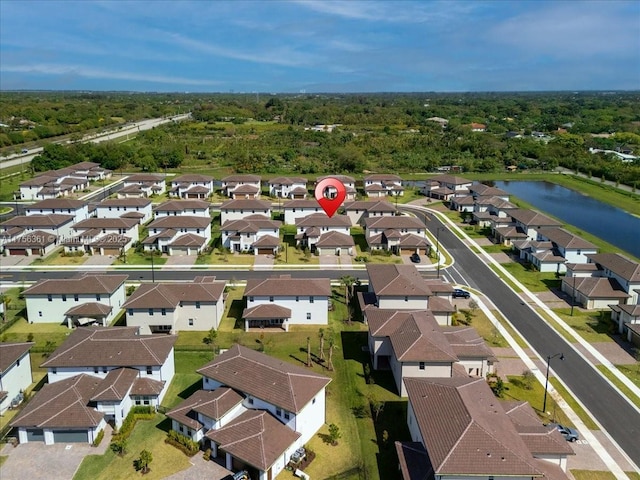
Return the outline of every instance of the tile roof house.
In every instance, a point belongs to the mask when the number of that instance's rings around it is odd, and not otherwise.
[[[19,405],[24,397],[24,393],[33,381],[29,351],[34,344],[33,342],[25,342],[21,343],[0,343],[0,414],[4,414],[9,408]]]
[[[73,223],[73,215],[52,214],[47,214],[43,215],[34,215],[16,216],[0,223],[0,230],[5,232],[16,227],[21,228],[25,233],[29,232],[42,231],[55,236],[58,240],[70,237],[71,235]]]
[[[461,177],[445,174],[432,177],[425,182],[425,185],[422,189],[422,193],[429,197],[449,201],[454,195],[469,194],[469,188],[473,185],[473,181]]]
[[[597,272],[592,273],[595,275],[614,279],[630,297],[629,303],[634,304],[640,303],[640,264],[618,253],[602,253],[588,255],[589,263],[595,264],[597,268]]]
[[[265,254],[277,254],[280,245],[279,230],[282,222],[273,220],[263,215],[249,215],[240,220],[228,220],[223,223],[221,227],[221,238],[222,246],[234,252],[244,252],[253,251],[254,255]]]
[[[334,243],[339,240],[337,247],[347,250],[351,249],[351,254],[354,246],[353,238],[349,242],[351,222],[345,215],[336,215],[329,217],[324,212],[311,214],[303,218],[299,218],[295,221],[296,227],[296,244],[303,248],[309,248],[311,252],[317,251],[317,243],[321,242],[325,250],[329,250],[331,254],[335,254],[335,251],[331,251],[331,247],[327,242],[327,235],[331,233],[341,234],[341,237],[335,237],[329,243]]]
[[[308,178],[300,177],[278,177],[268,180],[269,194],[270,196],[280,198],[285,198],[294,200],[301,199],[303,200],[307,198],[309,194],[307,187]]]
[[[396,382],[396,387],[401,397],[407,395],[403,377],[453,377],[456,373],[454,369],[466,372],[470,375],[483,377],[494,370],[495,357],[475,330],[470,327],[456,327],[440,325],[430,310],[418,310],[414,311],[368,308],[363,311],[368,328],[368,342],[374,370],[381,369],[390,369]]]
[[[64,198],[56,198],[54,199],[42,200],[26,207],[25,210],[27,215],[48,215],[53,214],[70,215],[74,215],[74,223],[89,218],[88,205],[87,201]]]
[[[292,278],[288,274],[262,279],[248,279],[244,294],[246,305],[242,315],[245,325],[245,332],[251,328],[274,327],[280,327],[287,331],[290,325],[328,325],[328,301],[331,294],[331,287],[329,278]]]
[[[299,219],[315,213],[320,213],[325,212],[315,199],[311,199],[309,200],[291,200],[284,203],[282,207],[284,214],[284,223],[288,225],[294,225],[297,220]]]
[[[426,227],[423,222],[415,217],[402,215],[403,216],[386,216],[366,218],[364,222],[365,226],[365,234],[370,250],[386,250],[398,254],[405,253],[409,254],[414,253],[419,253],[427,254],[430,248],[430,244],[426,237]]]
[[[196,277],[192,282],[182,283],[156,283],[140,285],[122,306],[126,311],[126,326],[136,326],[141,334],[164,333],[175,333],[179,331],[205,331],[218,328],[224,312],[224,290],[227,282],[221,281],[215,281],[215,277]]]
[[[516,228],[524,232],[530,240],[537,240],[539,229],[546,227],[561,227],[562,223],[534,210],[524,209],[515,209],[508,212],[513,221]]]
[[[97,218],[135,218],[139,219],[139,224],[146,224],[153,216],[151,200],[146,198],[110,198],[103,201],[96,205],[94,212]]]
[[[364,226],[364,221],[368,218],[372,218],[386,216],[395,216],[397,212],[396,206],[385,200],[374,200],[372,201],[356,201],[344,203],[344,211],[351,221],[351,225],[355,226],[359,225]]]
[[[155,206],[153,210],[155,219],[167,216],[179,216],[183,215],[192,216],[200,216],[211,219],[210,208],[210,202],[202,200],[193,199],[189,200],[170,200]]]
[[[640,304],[611,304],[613,305],[608,305],[611,310],[611,320],[617,325],[619,333],[623,334],[633,326],[640,326]]]
[[[162,195],[166,190],[165,175],[159,174],[142,173],[128,176],[123,182],[123,188],[117,192],[117,198],[140,198],[149,197],[153,195]]]
[[[532,425],[533,419],[521,424],[523,414],[509,416],[484,379],[460,376],[451,378],[406,378],[405,382],[409,398],[407,421],[413,442],[396,442],[401,474],[405,480],[421,478],[461,479],[484,478],[547,478],[560,480],[568,478],[561,465],[566,465],[566,457],[569,453],[566,444],[557,431],[548,432],[539,423]],[[511,409],[512,404],[508,404],[506,408]]]
[[[186,215],[178,216],[163,216],[152,221],[148,226],[149,236],[141,242],[145,251],[151,251],[156,250],[169,255],[196,255],[203,251],[211,240],[211,217]]]
[[[101,168],[98,163],[88,162],[80,162],[80,163],[56,170],[52,170],[40,173],[39,175],[20,184],[20,198],[23,200],[38,200],[53,199],[66,196],[75,191],[80,191],[88,187],[91,181],[109,178],[112,171]]]
[[[120,311],[125,301],[126,292],[124,283],[128,277],[127,275],[103,275],[85,274],[67,279],[55,279],[41,280],[25,290],[23,294],[26,301],[27,318],[30,323],[47,323],[66,324],[69,328],[90,323],[95,323],[107,327]],[[82,306],[81,310],[77,309]]]
[[[243,397],[242,408],[232,420],[218,428],[212,428],[204,435],[211,445],[213,458],[224,454],[227,468],[242,469],[246,467],[257,472],[260,479],[275,478],[285,467],[293,453],[311,439],[325,422],[325,389],[331,379],[307,369],[285,362],[236,344],[197,371],[203,375],[203,386],[204,390],[232,389]]]
[[[271,202],[267,201],[252,199],[239,199],[237,200],[230,200],[225,202],[220,206],[221,216],[221,224],[223,224],[229,220],[240,220],[249,215],[262,215],[271,218]]]
[[[231,175],[226,177],[221,180],[222,185],[221,189],[223,194],[233,199],[257,199],[260,197],[261,189],[261,176],[247,174],[245,175],[239,174],[241,175]]]
[[[404,196],[404,187],[402,187],[402,179],[398,176],[394,174],[371,174],[364,177],[364,190],[367,197]]]
[[[170,186],[169,195],[175,197],[187,199],[205,199],[212,195],[214,188],[214,179],[210,176],[198,174],[184,174],[171,179]]]
[[[73,331],[42,365],[47,371],[48,383],[40,390],[10,424],[18,429],[19,442],[42,441],[46,444],[79,442],[92,443],[109,420],[119,427],[133,405],[148,405],[158,408],[175,373],[173,347],[177,337],[170,335],[150,336],[138,335],[136,328],[126,327],[97,328],[80,327]]]
[[[327,175],[325,176],[321,176],[316,178],[316,184],[325,179],[326,178],[334,178],[342,182],[345,187],[346,192],[345,201],[351,201],[355,200],[357,195],[356,184],[354,177],[343,175]]]
[[[29,231],[25,231],[21,228],[7,230],[0,238],[0,250],[7,256],[45,256],[54,251],[57,246],[59,240],[56,235],[41,230]]]

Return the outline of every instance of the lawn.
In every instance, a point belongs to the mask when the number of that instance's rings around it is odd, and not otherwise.
[[[285,235],[285,241],[281,246],[282,250],[276,258],[275,263],[277,265],[291,264],[302,265],[319,265],[319,257],[312,254],[305,254],[304,250],[295,247],[295,240],[291,241],[288,237],[288,235]]]
[[[602,365],[598,365],[597,367],[600,372],[608,378],[612,383],[616,385],[629,400],[639,408],[640,408],[640,398],[635,395],[630,389],[616,378],[609,370],[609,369]],[[617,366],[618,369],[628,377],[638,386],[640,386],[640,367],[634,366]]]
[[[486,342],[491,347],[508,347],[509,345],[505,338],[500,334],[498,330],[491,322],[484,312],[480,309],[476,309],[472,314],[472,320],[471,325]]]
[[[546,408],[550,415],[545,415],[542,410],[542,406],[544,398],[544,386],[533,379],[528,389],[523,376],[507,376],[503,398],[506,400],[512,400],[527,401],[544,423],[551,422],[558,422],[570,426],[574,426],[566,415],[557,405],[554,399],[549,394],[547,397]]]
[[[22,318],[6,330],[2,335],[2,342],[21,342],[32,341],[36,343],[32,349],[32,356],[34,351],[51,350],[61,344],[71,332],[66,326],[54,323],[28,323],[26,319]]]
[[[585,311],[574,308],[574,313],[572,317],[570,308],[563,308],[561,309],[554,309],[554,312],[577,333],[585,340],[590,343],[599,342],[609,342],[614,341],[611,334],[615,333],[615,325],[610,319],[610,314],[604,312],[600,313],[592,311]]]
[[[216,248],[211,253],[198,255],[195,265],[253,265],[255,258],[255,256],[251,254],[246,254],[234,253],[223,250],[222,251]]]
[[[163,266],[167,261],[169,257],[162,255],[154,255],[152,260],[151,255],[135,251],[133,248],[128,250],[125,257],[119,256],[113,263],[113,265],[146,265],[150,267],[152,266]]]
[[[561,280],[557,278],[555,273],[547,272],[540,272],[536,270],[531,266],[527,266],[519,262],[502,263],[501,266],[517,279],[522,284],[529,290],[533,292],[538,292],[547,291],[552,288],[560,288]]]
[[[66,255],[62,249],[59,250],[45,257],[44,258],[40,257],[34,260],[31,264],[32,266],[37,265],[80,265],[85,263],[89,257],[85,255],[86,256],[72,255]]]
[[[127,452],[123,457],[119,457],[110,450],[102,455],[89,455],[84,459],[75,475],[73,480],[107,480],[129,478],[140,475],[134,471],[133,463],[139,456],[141,450],[145,449],[151,452],[153,459],[150,465],[151,471],[143,477],[147,479],[161,479],[191,467],[189,458],[176,448],[165,443],[166,433],[170,428],[170,423],[164,415],[158,414],[154,420],[138,421],[127,443]]]

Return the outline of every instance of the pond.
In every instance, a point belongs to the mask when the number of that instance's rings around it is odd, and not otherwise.
[[[635,256],[640,258],[640,219],[618,208],[614,207],[572,190],[549,182],[525,181],[494,181],[494,185],[527,202],[536,209],[554,216],[565,223],[570,224],[603,240]]]

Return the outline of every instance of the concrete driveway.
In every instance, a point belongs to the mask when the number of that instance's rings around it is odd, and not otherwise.
[[[191,467],[168,477],[164,480],[221,480],[233,473],[217,463],[213,460],[209,461],[204,460],[201,452],[190,459]]]

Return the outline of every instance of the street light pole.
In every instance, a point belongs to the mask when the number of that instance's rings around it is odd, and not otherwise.
[[[547,356],[546,371],[545,385],[543,405],[543,410],[542,408],[543,413],[546,413],[547,391],[549,375],[550,363],[551,358],[559,357],[561,361],[565,359],[563,353],[558,353],[556,354]]]
[[[440,276],[440,264],[439,243],[439,235],[440,231],[445,229],[442,227],[437,227],[436,232],[436,247],[437,253],[436,251],[437,257],[436,259],[437,263],[437,278],[441,277]]]
[[[151,252],[151,257],[152,275],[152,283],[155,283],[155,279],[154,264],[155,249],[152,249]]]
[[[575,299],[576,289],[576,277],[575,272],[572,273],[573,279],[573,286],[572,299],[570,316],[573,316],[574,312]]]

